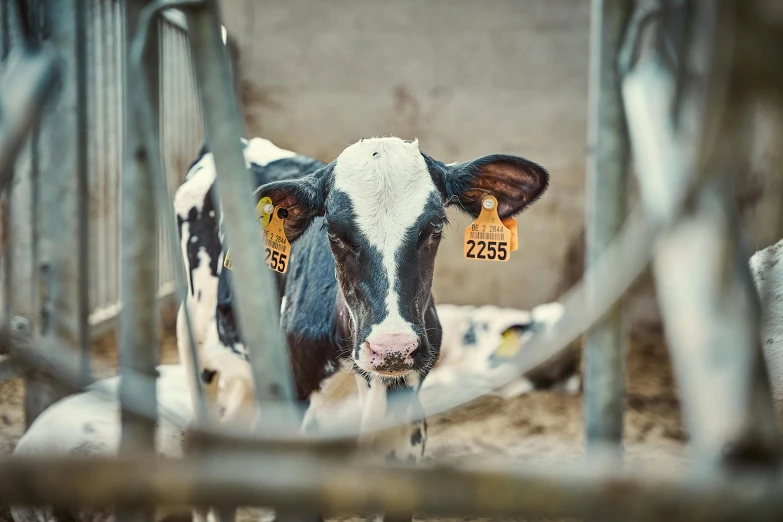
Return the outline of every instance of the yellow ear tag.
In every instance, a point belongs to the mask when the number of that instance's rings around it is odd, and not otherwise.
[[[265,256],[265,260],[269,268],[279,273],[283,273],[287,272],[290,246],[284,231],[284,218],[279,217],[281,213],[288,212],[276,205],[272,214],[271,219],[264,230],[265,247],[264,252]]]
[[[264,211],[269,209],[266,205],[272,206],[272,200],[268,197],[264,197],[257,203],[256,210],[259,224],[259,228],[263,230],[270,222],[272,214]],[[226,253],[223,264],[224,267],[230,270],[232,269],[232,263],[230,257],[230,247]]]
[[[493,358],[506,359],[514,357],[520,350],[522,346],[521,338],[522,334],[512,327],[502,333],[500,342],[497,348],[493,354]]]
[[[272,201],[270,197],[264,197],[257,203],[256,210],[259,222],[260,228],[265,228],[269,223],[271,219],[272,214],[264,212],[266,205],[272,205]]]
[[[516,251],[518,248],[518,244],[517,225],[516,221],[513,217],[509,217],[502,220],[503,225],[508,228],[511,233],[510,246],[510,251]]]
[[[464,258],[505,262],[509,259],[511,250],[511,242],[512,234],[510,230],[503,225],[497,213],[497,200],[492,196],[486,196],[482,201],[482,209],[477,219],[470,226],[466,227],[464,234],[464,248],[463,252]]]

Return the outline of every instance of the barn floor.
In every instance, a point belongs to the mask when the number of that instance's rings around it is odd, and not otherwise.
[[[581,397],[555,392],[539,391],[511,400],[487,397],[472,402],[455,411],[431,419],[427,455],[427,461],[454,463],[510,457],[524,463],[553,465],[579,460],[583,453]],[[656,465],[681,466],[686,462],[684,447],[686,437],[662,332],[656,327],[637,328],[632,334],[630,342],[628,392],[625,421],[626,463],[636,466],[652,463]],[[23,387],[20,379],[0,386],[0,453],[10,453],[23,431]],[[112,339],[104,339],[95,348],[96,358],[106,364],[115,365],[116,357]],[[176,362],[177,356],[173,336],[165,336],[162,351],[164,363]],[[253,510],[241,510],[240,519],[244,522],[257,519]],[[0,522],[4,522],[9,515],[7,509],[1,509]]]

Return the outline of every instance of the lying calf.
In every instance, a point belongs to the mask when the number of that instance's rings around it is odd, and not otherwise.
[[[443,304],[436,307],[443,330],[442,355],[425,382],[423,390],[440,385],[476,381],[489,387],[497,386],[499,371],[505,364],[511,364],[511,357],[517,353],[532,336],[553,329],[566,310],[561,304],[554,302],[535,307],[529,311],[487,305],[474,307]],[[562,388],[569,393],[579,392],[581,382],[578,371],[580,350],[577,342],[568,346],[544,365],[495,390],[493,394],[506,398],[511,398],[535,389]]]
[[[46,409],[33,423],[19,441],[14,451],[14,455],[62,455],[85,456],[112,456],[118,453],[121,432],[120,411],[118,396],[119,376],[103,381],[98,385],[109,393],[110,400],[106,400],[106,396],[90,391],[64,398]],[[163,365],[158,367],[159,375],[156,388],[158,396],[159,411],[167,414],[159,421],[156,437],[157,452],[176,459],[182,456],[182,434],[190,422],[192,414],[190,399],[182,365]],[[112,511],[98,512],[57,513],[50,507],[12,507],[11,511],[15,522],[60,522],[64,520],[91,521],[95,522],[113,519]],[[157,520],[189,512],[182,509],[158,509]]]
[[[783,239],[775,244],[755,253],[750,260],[750,266],[755,286],[761,302],[761,328],[760,337],[775,401],[779,411],[783,411]]]

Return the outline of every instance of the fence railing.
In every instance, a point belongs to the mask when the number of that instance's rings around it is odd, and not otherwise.
[[[120,286],[122,245],[120,238],[122,208],[120,194],[123,166],[123,127],[127,122],[123,104],[125,40],[123,36],[123,14],[119,0],[92,0],[90,14],[89,57],[90,141],[90,246],[92,267],[90,271],[90,324],[95,335],[115,326],[120,309]],[[203,124],[190,55],[184,16],[178,11],[168,11],[158,25],[160,42],[159,65],[160,133],[166,179],[172,192],[182,182],[188,166],[203,141]],[[159,249],[159,283],[158,294],[161,299],[172,298],[174,291],[171,261],[161,233]]]
[[[87,159],[89,186],[89,226],[90,246],[89,301],[90,309],[89,322],[94,336],[115,326],[120,309],[121,243],[120,236],[122,207],[120,190],[123,172],[123,128],[127,121],[124,102],[124,63],[125,49],[123,9],[120,0],[88,0],[87,5],[87,23],[86,48],[87,56],[88,136]],[[203,125],[190,54],[184,15],[177,11],[169,11],[161,19],[158,29],[160,38],[160,91],[161,107],[160,132],[166,178],[172,190],[183,180],[189,163],[203,141]],[[29,201],[30,205],[17,205],[17,211],[27,213],[16,220],[26,219],[32,224],[27,231],[16,227],[15,234],[31,237],[15,237],[16,246],[32,248],[36,220],[31,180],[38,176],[36,140],[34,135],[16,161],[16,199]],[[0,41],[3,45],[3,58],[19,43],[20,29],[15,23],[10,2],[4,2],[0,12]],[[159,252],[159,298],[166,299],[173,295],[173,275],[168,250],[162,247],[162,237]],[[23,15],[29,17],[32,25],[42,25],[40,0],[28,0]],[[0,307],[6,301],[8,292],[3,283],[7,277],[8,260],[4,254],[0,276]],[[4,204],[0,225],[0,232],[5,238],[10,204]]]

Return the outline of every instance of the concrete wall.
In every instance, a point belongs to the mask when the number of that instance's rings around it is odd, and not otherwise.
[[[391,134],[406,138],[419,137],[421,149],[446,162],[464,160],[496,151],[522,155],[547,167],[551,175],[551,186],[544,198],[519,217],[520,248],[506,264],[463,260],[460,235],[471,219],[458,212],[451,212],[452,225],[438,257],[434,295],[439,301],[528,307],[555,297],[581,273],[580,231],[584,220],[584,169],[586,130],[589,0],[223,0],[224,23],[237,42],[241,92],[249,135],[266,137],[283,146],[330,162],[348,145],[362,137]],[[762,189],[775,160],[763,150],[749,182],[740,181],[750,226],[763,216],[756,211],[759,201],[777,197]],[[656,313],[646,283],[639,286],[643,315]],[[768,245],[774,237],[752,229],[750,248]]]
[[[437,259],[435,294],[439,301],[529,306],[553,297],[562,277],[565,249],[583,221],[583,182],[586,115],[589,2],[572,0],[378,0],[231,0],[223,2],[224,22],[238,44],[241,89],[249,135],[267,137],[282,146],[329,161],[361,136],[388,135],[419,139],[422,150],[444,161],[466,160],[495,151],[522,155],[548,168],[552,179],[549,193],[519,218],[520,249],[507,264],[463,260],[460,235],[471,219],[457,211],[451,213],[452,224]]]

